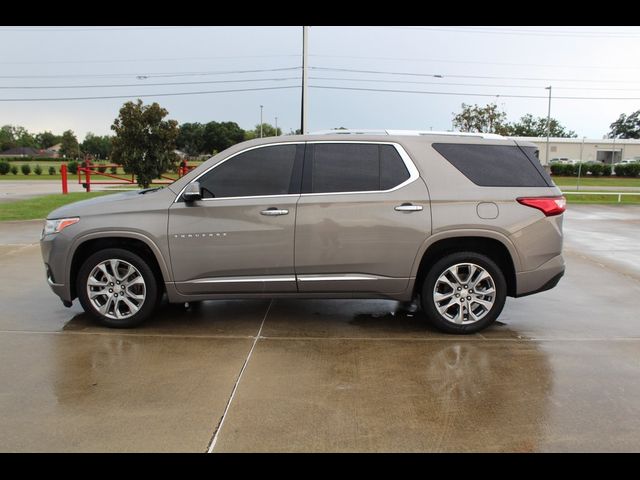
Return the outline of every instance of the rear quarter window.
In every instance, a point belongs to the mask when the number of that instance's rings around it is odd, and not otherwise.
[[[433,143],[433,148],[476,185],[492,187],[546,187],[553,186],[553,183],[540,164],[539,160],[530,152],[526,152],[518,146],[502,145],[460,144]]]

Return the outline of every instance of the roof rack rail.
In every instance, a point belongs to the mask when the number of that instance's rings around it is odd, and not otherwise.
[[[489,139],[503,139],[507,137],[497,134],[477,132],[463,132],[441,131],[434,131],[430,130],[426,131],[416,130],[385,130],[363,129],[335,129],[331,130],[322,130],[309,133],[315,135],[347,134],[352,135],[386,135],[409,136],[436,135],[475,137]]]

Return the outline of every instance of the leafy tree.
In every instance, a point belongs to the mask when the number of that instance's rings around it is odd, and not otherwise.
[[[219,152],[245,140],[245,131],[234,122],[217,122],[213,121],[208,123],[204,127],[204,141],[203,146],[205,152],[210,153]]]
[[[9,173],[11,168],[11,166],[9,162],[5,161],[0,161],[0,175],[5,175]]]
[[[34,173],[39,176],[40,175],[42,174],[42,169],[40,165],[38,164],[37,164],[34,169]]]
[[[56,168],[54,166],[50,166],[48,169],[48,174],[51,175],[55,175],[56,173]]]
[[[470,132],[493,133],[502,134],[506,133],[506,113],[499,111],[497,105],[494,103],[481,107],[476,104],[471,106],[462,102],[462,111],[455,115],[453,120],[454,126],[463,132]]]
[[[506,134],[512,136],[546,137],[547,133],[547,117],[534,117],[530,114],[526,114],[517,122],[511,123],[506,126]],[[576,132],[567,129],[560,124],[558,120],[551,118],[549,124],[550,137],[558,137],[573,138],[577,137]]]
[[[154,178],[158,178],[162,173],[174,167],[178,159],[174,151],[176,147],[176,140],[178,136],[178,123],[174,120],[163,120],[168,115],[168,111],[155,102],[150,105],[143,105],[142,100],[138,99],[137,103],[131,102],[126,102],[121,109],[111,128],[116,134],[113,140],[112,160],[123,165],[125,173],[135,173],[140,187],[147,188]]]
[[[277,132],[275,127],[268,123],[262,123],[262,137],[278,136],[282,134],[282,130],[278,127]],[[260,138],[260,124],[257,124],[253,132],[253,138]]]
[[[205,152],[205,140],[204,136],[205,130],[205,126],[197,122],[195,123],[185,123],[180,126],[178,136],[176,140],[177,148],[191,156],[196,156]]]
[[[300,135],[302,134],[302,130],[300,129],[296,129],[295,131],[290,129],[289,133],[286,134],[289,135]]]
[[[20,168],[23,174],[25,175],[29,175],[31,172],[31,168],[29,164],[27,163],[23,163]]]
[[[54,134],[49,131],[45,131],[35,135],[35,142],[39,148],[46,149],[59,143],[62,141],[62,137]]]
[[[67,169],[69,173],[74,175],[77,174],[79,165],[80,164],[76,161],[72,161],[67,163]]]
[[[112,138],[109,136],[95,136],[92,132],[88,132],[86,135],[81,147],[82,152],[93,155],[95,157],[101,159],[105,159],[109,157],[112,147]]]
[[[12,165],[11,168],[11,172],[13,175],[17,175],[18,173],[18,167],[16,165]]]
[[[629,115],[621,114],[617,120],[610,125],[611,130],[609,134],[608,133],[609,138],[636,139],[640,138],[640,110],[638,110]]]
[[[61,141],[62,145],[61,146],[60,153],[63,157],[68,158],[78,158],[80,154],[79,146],[77,138],[72,130],[68,130],[63,133]]]
[[[27,131],[23,126],[4,125],[0,130],[0,151],[16,147],[36,147],[37,145],[34,136]]]

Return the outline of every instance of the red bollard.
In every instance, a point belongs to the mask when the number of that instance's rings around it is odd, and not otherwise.
[[[86,180],[86,192],[91,192],[90,175],[90,166],[87,165],[85,170]]]
[[[60,170],[62,181],[62,194],[67,194],[68,192],[68,187],[67,170],[67,166],[66,164],[62,164],[60,168]]]

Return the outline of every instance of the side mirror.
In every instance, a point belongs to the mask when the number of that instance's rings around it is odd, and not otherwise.
[[[188,184],[183,193],[182,198],[187,202],[191,202],[199,200],[202,198],[201,188],[200,187],[199,182],[195,181],[189,184]]]

